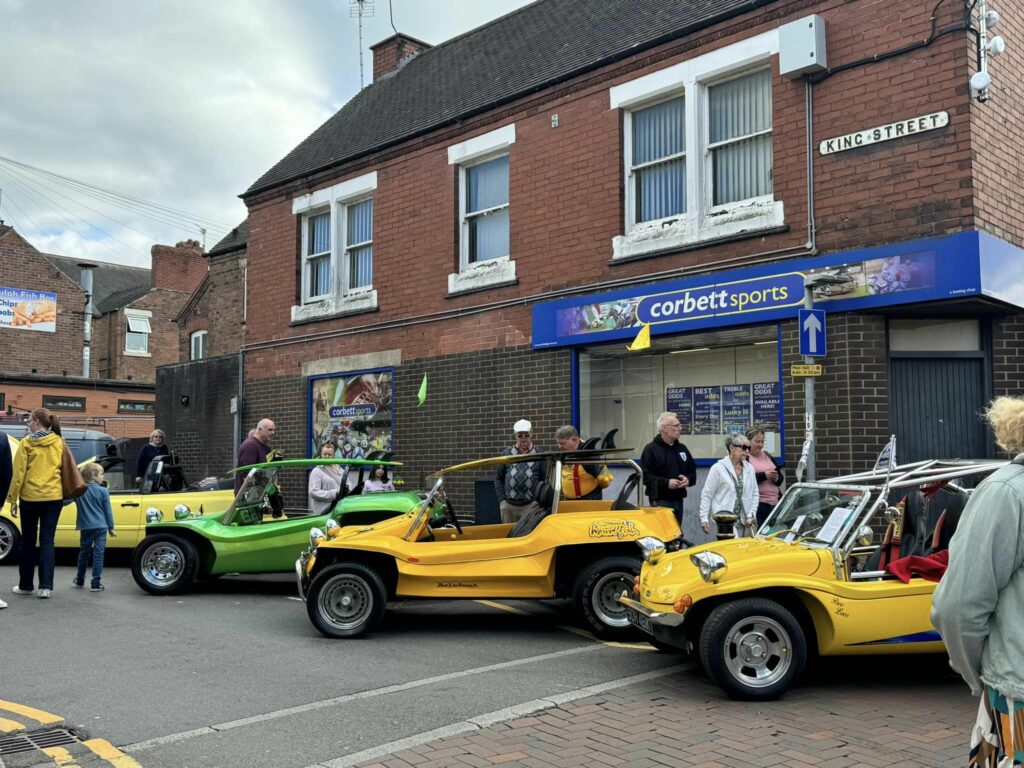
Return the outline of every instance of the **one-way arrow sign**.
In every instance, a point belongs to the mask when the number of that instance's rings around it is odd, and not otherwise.
[[[798,315],[798,319],[800,339],[800,355],[810,357],[826,357],[825,328],[826,330],[825,310],[801,309]]]

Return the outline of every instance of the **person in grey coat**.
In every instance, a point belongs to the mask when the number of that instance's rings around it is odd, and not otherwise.
[[[934,594],[931,618],[946,644],[952,667],[964,678],[974,695],[982,697],[972,746],[979,765],[988,765],[991,751],[1024,761],[1024,728],[1011,728],[1009,734],[1001,731],[1001,717],[1013,712],[1017,721],[1024,721],[1024,452],[1024,398],[1000,397],[993,401],[986,415],[1001,448],[1017,455],[1014,461],[986,478],[972,494],[949,546],[949,566]]]

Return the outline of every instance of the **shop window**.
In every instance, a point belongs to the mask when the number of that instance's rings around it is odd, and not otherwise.
[[[208,333],[205,329],[191,334],[190,339],[190,359],[193,361],[205,359],[208,355]]]
[[[373,196],[377,183],[375,171],[293,200],[293,212],[301,217],[301,304],[292,307],[292,322],[299,322],[377,309],[377,294],[373,287]]]
[[[126,330],[125,353],[129,355],[139,355],[148,356],[148,342],[151,332],[150,313],[133,312],[125,311]]]
[[[459,205],[459,271],[449,275],[449,294],[515,283],[515,265],[510,252],[510,188],[509,179],[510,159],[508,148],[515,140],[515,126],[511,124],[448,148],[449,164],[457,166]]]
[[[715,239],[779,227],[784,223],[782,202],[774,200],[773,161],[772,76],[769,62],[778,49],[777,32],[766,33],[614,87],[610,91],[611,107],[625,111],[623,145],[626,182],[624,235],[613,239],[613,258],[628,258]]]
[[[615,441],[620,446],[634,448],[637,456],[657,432],[656,419],[665,410],[676,413],[683,427],[681,439],[699,460],[718,460],[723,454],[726,434],[756,426],[766,431],[766,450],[779,458],[782,452],[781,429],[782,418],[777,345],[771,341],[758,341],[740,346],[667,350],[649,355],[623,355],[599,347],[580,351],[579,367],[580,427],[585,436],[602,435],[612,429],[620,429]]]

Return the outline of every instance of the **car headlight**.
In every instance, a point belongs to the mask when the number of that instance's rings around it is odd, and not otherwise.
[[[874,531],[870,526],[864,525],[858,530],[857,539],[857,544],[862,547],[867,547],[872,544],[874,536]]]
[[[653,564],[657,563],[660,558],[666,551],[666,544],[655,537],[647,536],[639,538],[636,542],[642,552],[642,556],[645,561]]]
[[[181,520],[188,519],[191,515],[191,511],[187,505],[183,504],[177,504],[174,509],[174,516],[176,520]]]
[[[147,523],[153,523],[162,521],[163,517],[163,512],[159,509],[155,507],[149,507],[146,511],[146,519]]]
[[[325,528],[327,537],[332,539],[340,533],[341,527],[334,519],[329,519],[326,521]]]
[[[698,567],[702,579],[707,582],[716,582],[724,576],[727,570],[727,563],[724,557],[716,553],[708,551],[691,554],[690,559],[693,564]]]
[[[314,527],[310,530],[309,537],[310,547],[311,551],[315,549],[321,541],[326,537],[323,531],[319,527]]]

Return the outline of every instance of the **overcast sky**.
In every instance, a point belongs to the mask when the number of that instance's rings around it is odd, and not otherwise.
[[[0,216],[42,252],[148,267],[150,245],[202,238],[195,217],[208,220],[207,248],[246,217],[238,195],[359,91],[359,24],[352,15],[354,0],[0,0],[0,191]],[[530,0],[392,0],[394,23],[399,31],[435,45],[525,5]],[[367,85],[372,78],[371,46],[392,34],[387,0],[375,0],[363,21],[363,63]],[[164,214],[165,223],[142,217],[139,204],[113,205],[110,195],[17,166],[10,161],[191,215]]]

